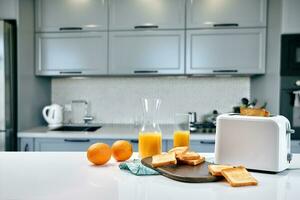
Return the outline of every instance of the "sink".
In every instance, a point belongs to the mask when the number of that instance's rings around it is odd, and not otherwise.
[[[101,126],[61,126],[61,127],[50,130],[53,131],[68,131],[83,132],[93,132],[101,128]]]

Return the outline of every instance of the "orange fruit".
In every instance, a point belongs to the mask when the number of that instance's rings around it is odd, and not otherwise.
[[[96,165],[102,165],[106,163],[110,160],[112,152],[110,146],[106,144],[102,143],[95,143],[88,148],[87,153],[87,157],[89,161]]]
[[[114,158],[118,161],[124,161],[129,159],[132,155],[133,151],[132,144],[130,142],[123,140],[119,140],[115,142],[114,142],[112,146],[112,154]]]

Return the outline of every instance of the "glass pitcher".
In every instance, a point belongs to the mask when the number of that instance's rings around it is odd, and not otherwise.
[[[161,99],[142,99],[143,107],[144,111],[143,116],[143,124],[139,132],[139,156],[142,158],[149,157],[157,154],[161,154],[162,148],[162,137],[161,130],[158,123],[157,123],[156,119],[159,109],[161,103]]]

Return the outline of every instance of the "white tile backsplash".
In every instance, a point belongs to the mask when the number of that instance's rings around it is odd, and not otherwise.
[[[250,77],[230,77],[226,78],[216,77],[141,77],[134,78],[130,77],[99,77],[97,78],[86,78],[82,79],[70,78],[52,78],[52,102],[63,105],[68,104],[73,100],[85,99],[91,104],[91,113],[95,118],[94,122],[105,123],[131,123],[141,118],[142,112],[141,98],[146,97],[157,97],[163,100],[162,102],[158,119],[160,123],[173,123],[174,113],[183,113],[191,111],[196,111],[199,117],[215,109],[221,112],[230,112],[233,106],[240,102],[241,97],[250,97]]]

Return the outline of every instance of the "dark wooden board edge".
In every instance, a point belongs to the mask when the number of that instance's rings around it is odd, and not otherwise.
[[[210,176],[208,177],[203,178],[195,177],[184,177],[176,175],[171,174],[167,171],[164,168],[160,167],[155,168],[150,164],[152,160],[152,157],[148,157],[141,160],[141,163],[145,166],[154,170],[158,172],[162,175],[166,177],[177,181],[189,183],[202,183],[215,182],[223,179],[223,177]],[[146,162],[149,160],[151,160],[150,162]],[[210,162],[205,162],[208,163]]]

